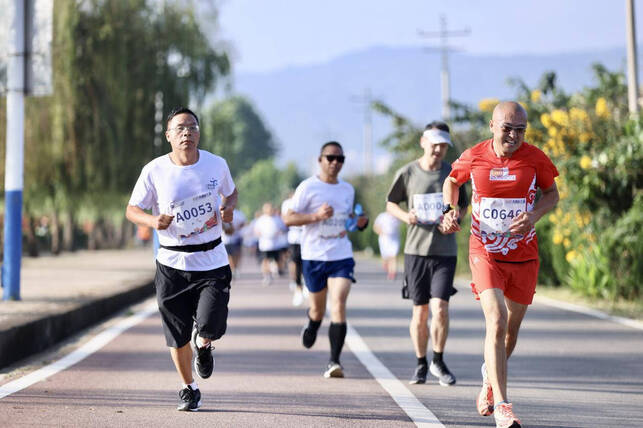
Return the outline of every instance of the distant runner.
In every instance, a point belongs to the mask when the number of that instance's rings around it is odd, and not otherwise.
[[[304,302],[304,298],[307,293],[304,293],[302,278],[302,268],[301,249],[300,242],[302,230],[302,226],[290,226],[288,229],[287,239],[289,244],[289,258],[288,267],[291,281],[289,286],[293,294],[292,302],[293,306],[299,306]],[[292,205],[292,194],[288,199],[284,200],[281,207],[281,213],[283,219],[285,216]]]
[[[194,363],[197,374],[204,379],[210,377],[214,368],[211,342],[222,337],[226,330],[230,292],[231,273],[225,248],[221,243],[221,222],[231,222],[237,201],[237,192],[226,161],[220,157],[198,148],[200,135],[197,115],[187,108],[179,108],[169,113],[165,135],[172,148],[170,153],[154,159],[144,167],[133,190],[126,212],[127,219],[140,226],[148,226],[158,230],[160,245],[156,260],[155,289],[167,344],[177,371],[183,383],[177,410],[196,411],[202,406],[201,393],[192,375],[192,355],[191,341],[198,353]],[[152,214],[144,212],[151,208]]]
[[[243,239],[241,231],[244,226],[245,226],[246,218],[242,211],[235,208],[232,222],[224,222],[222,226],[223,230],[222,241],[225,246],[228,257],[231,270],[234,279],[238,279],[240,275],[239,269],[242,252],[242,247]]]
[[[453,285],[457,259],[457,246],[455,236],[443,234],[440,224],[443,210],[442,186],[451,171],[451,166],[443,161],[448,149],[452,144],[448,126],[442,122],[432,122],[426,126],[419,143],[424,151],[422,157],[407,164],[397,172],[387,197],[387,211],[408,225],[404,256],[404,289],[414,304],[409,328],[417,359],[417,366],[411,379],[410,384],[424,384],[428,371],[437,378],[440,385],[449,386],[456,384],[456,378],[449,370],[443,358],[449,325],[448,305],[450,298],[456,291]],[[466,190],[461,186],[458,213],[459,221],[468,206]],[[430,335],[433,353],[429,366],[426,355]],[[399,203],[405,203],[408,211],[401,208]],[[432,311],[430,330],[427,321]]]
[[[481,368],[483,383],[477,402],[478,412],[484,416],[494,414],[497,427],[520,427],[520,420],[515,416],[507,395],[507,360],[515,348],[521,323],[535,292],[539,267],[538,250],[535,223],[556,205],[559,195],[554,179],[559,173],[549,158],[539,149],[523,141],[527,123],[527,112],[517,102],[501,102],[495,108],[489,126],[494,138],[482,142],[464,152],[453,165],[453,169],[444,185],[444,202],[447,207],[442,226],[446,234],[459,231],[456,206],[460,197],[458,188],[467,181],[472,181],[472,220],[469,251],[473,294],[480,300],[486,323],[486,333],[484,345],[484,363]],[[537,189],[542,190],[542,197],[536,202]]]
[[[322,146],[318,160],[320,167],[319,175],[308,178],[298,186],[292,199],[292,206],[283,217],[289,226],[304,226],[301,238],[301,252],[303,263],[303,270],[306,286],[310,292],[310,308],[308,312],[308,321],[302,331],[302,342],[304,347],[311,348],[316,340],[317,334],[326,310],[327,295],[330,294],[331,304],[331,323],[328,331],[330,343],[330,360],[323,374],[325,378],[344,377],[343,368],[340,363],[340,354],[344,343],[347,330],[346,319],[346,302],[354,277],[354,263],[351,243],[346,233],[355,225],[358,230],[366,229],[369,218],[365,215],[354,216],[354,189],[352,185],[337,178],[345,159],[342,147],[338,142],[330,141]]]
[[[397,218],[385,211],[379,214],[373,224],[373,229],[378,236],[378,242],[380,254],[382,258],[384,268],[387,274],[387,279],[394,280],[397,272],[397,260],[396,260],[400,245],[399,230],[400,222]]]

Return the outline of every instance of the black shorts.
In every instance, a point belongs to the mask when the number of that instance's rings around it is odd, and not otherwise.
[[[226,332],[231,278],[231,271],[228,265],[208,271],[185,271],[172,268],[156,262],[156,268],[155,284],[157,300],[162,320],[167,346],[179,348],[190,342],[194,322],[200,336],[213,340],[219,339]]]
[[[280,258],[280,249],[275,249],[277,250],[261,251],[261,259],[270,259],[274,260],[278,262]]]
[[[241,253],[241,241],[237,241],[226,244],[225,243],[225,248],[228,255],[233,256],[237,255]]]
[[[430,298],[439,298],[449,302],[450,297],[458,291],[453,287],[457,258],[456,256],[422,256],[405,254],[404,261],[404,287],[406,287],[408,292],[408,298],[412,299],[415,305],[423,305],[428,304]]]
[[[290,260],[293,262],[301,264],[302,263],[301,254],[301,248],[300,244],[290,244],[289,248]]]

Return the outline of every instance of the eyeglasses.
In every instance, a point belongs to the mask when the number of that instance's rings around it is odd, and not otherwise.
[[[506,133],[511,133],[509,132],[514,131],[517,133],[522,133],[526,131],[526,127],[527,126],[523,125],[514,126],[506,124],[504,124],[504,123],[500,125],[501,130]]]
[[[190,132],[199,132],[199,125],[187,126],[180,125],[173,128],[168,129],[168,131],[172,131],[175,133],[179,134],[185,132],[186,130]]]
[[[321,155],[326,158],[329,163],[331,163],[334,161],[336,161],[340,163],[344,163],[345,159],[345,156],[343,155]]]

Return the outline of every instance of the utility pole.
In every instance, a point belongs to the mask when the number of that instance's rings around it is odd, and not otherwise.
[[[364,162],[363,171],[364,175],[368,177],[372,174],[372,130],[372,97],[370,88],[366,88],[363,95],[351,97],[352,101],[362,104],[364,110],[363,123],[363,164]]]
[[[626,0],[626,22],[627,44],[627,64],[628,74],[627,78],[628,82],[628,103],[630,115],[634,116],[638,115],[639,110],[638,97],[639,99],[638,80],[637,51],[636,40],[636,33],[634,17],[635,13],[634,0]]]
[[[470,28],[465,28],[464,30],[450,31],[448,29],[446,15],[440,15],[440,31],[429,32],[420,30],[418,33],[421,37],[428,38],[440,37],[441,65],[441,84],[442,106],[442,120],[447,121],[450,119],[450,80],[448,60],[448,54],[451,49],[448,45],[448,41],[449,37],[468,36],[470,33]]]
[[[7,97],[6,106],[7,110],[5,181],[4,253],[2,269],[3,300],[20,300],[20,278],[22,247],[22,211],[23,189],[24,149],[24,105],[26,60],[25,45],[25,0],[14,0],[14,13],[9,33],[7,76]]]

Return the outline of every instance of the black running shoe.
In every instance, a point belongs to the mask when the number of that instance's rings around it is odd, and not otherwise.
[[[410,379],[409,384],[424,384],[426,381],[428,367],[424,364],[419,364],[416,368],[411,380]]]
[[[311,348],[314,344],[316,340],[317,335],[317,331],[308,324],[302,329],[301,338],[302,336],[302,343],[305,348]]]
[[[183,411],[196,411],[200,408],[202,404],[201,399],[201,394],[199,389],[193,390],[189,385],[186,388],[179,391],[179,395],[180,399],[179,404],[176,410]]]
[[[198,333],[195,327],[192,333],[192,343],[196,351],[196,357],[194,361],[194,367],[196,372],[200,378],[205,379],[209,378],[213,372],[215,364],[214,359],[212,355],[212,347],[209,343],[207,346],[200,348],[197,345],[197,339]]]
[[[444,362],[440,361],[439,363],[431,362],[429,370],[432,375],[438,378],[440,386],[451,386],[455,384],[456,380],[455,376],[451,373]]]

